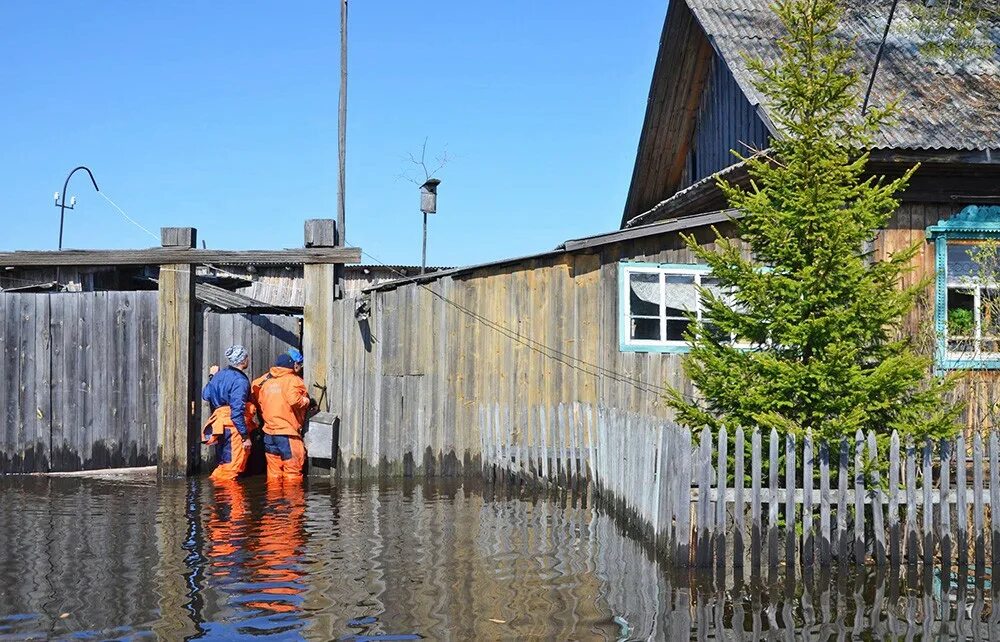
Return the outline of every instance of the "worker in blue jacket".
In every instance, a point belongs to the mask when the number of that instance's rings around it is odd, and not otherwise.
[[[250,381],[246,373],[249,366],[249,354],[242,345],[234,345],[225,352],[229,366],[221,370],[213,365],[209,372],[209,381],[203,390],[202,398],[209,403],[213,413],[203,428],[204,444],[216,447],[217,466],[210,477],[215,481],[234,480],[246,470],[251,447],[250,432],[256,428],[256,408],[250,400]]]

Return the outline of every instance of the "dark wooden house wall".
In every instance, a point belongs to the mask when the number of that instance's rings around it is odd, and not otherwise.
[[[684,188],[733,164],[736,160],[733,151],[745,156],[753,151],[767,148],[770,134],[765,124],[740,88],[725,62],[717,54],[712,60],[709,76],[702,94],[693,139],[688,151],[684,178],[679,187]]]

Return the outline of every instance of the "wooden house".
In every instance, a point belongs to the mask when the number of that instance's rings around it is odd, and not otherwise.
[[[695,285],[712,283],[706,268],[695,264],[679,233],[693,234],[703,245],[713,245],[712,225],[729,235],[733,216],[717,186],[718,177],[743,184],[748,174],[731,152],[765,148],[777,132],[753,84],[743,55],[774,59],[779,26],[766,0],[679,0],[669,4],[640,137],[634,171],[619,229],[597,236],[566,241],[550,252],[379,284],[364,291],[361,301],[342,300],[334,304],[336,335],[328,378],[334,407],[340,419],[339,462],[353,475],[369,470],[393,473],[456,473],[478,462],[481,406],[497,404],[514,434],[536,434],[548,408],[576,402],[659,416],[669,415],[662,396],[667,385],[695,394],[681,370],[687,313],[699,311]],[[954,270],[969,272],[967,261],[959,266],[956,245],[1000,236],[1000,31],[989,23],[971,37],[995,47],[992,55],[962,60],[940,60],[923,54],[923,43],[905,6],[900,8],[872,92],[872,105],[900,97],[899,120],[879,133],[870,165],[871,172],[895,177],[917,162],[922,163],[889,227],[878,234],[873,251],[878,258],[916,242],[922,243],[911,280],[934,274],[934,291],[911,325],[933,329],[939,369],[967,369],[970,425],[995,412],[991,370],[1000,365],[1000,345],[994,341],[989,320],[976,316],[961,356],[946,335],[948,310],[962,307],[981,316],[979,289],[955,288]],[[857,41],[857,64],[870,71],[886,20],[880,8],[851,9],[840,26],[840,36]]]

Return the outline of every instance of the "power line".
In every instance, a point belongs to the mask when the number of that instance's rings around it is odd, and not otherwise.
[[[103,192],[98,192],[101,196],[119,212],[125,220],[132,224],[156,240],[160,240],[160,237],[142,225],[132,218],[119,206]]]

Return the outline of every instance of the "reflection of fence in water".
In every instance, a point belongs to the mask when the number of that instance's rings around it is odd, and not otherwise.
[[[734,566],[829,565],[839,561],[860,564],[929,564],[939,557],[984,567],[988,558],[1000,562],[1000,513],[986,511],[986,505],[1000,504],[1000,444],[994,432],[986,445],[977,433],[968,445],[963,437],[926,444],[902,444],[894,432],[886,461],[881,462],[874,434],[857,433],[854,440],[831,447],[807,437],[798,443],[794,437],[737,430],[731,438],[724,430],[715,436],[706,429],[697,439],[690,431],[659,419],[579,404],[564,404],[520,414],[498,406],[480,407],[480,417],[484,473],[492,479],[521,480],[576,488],[590,482],[618,517],[641,532],[678,566]],[[511,417],[536,417],[520,427]]]
[[[943,581],[941,566],[903,567],[857,567],[852,564],[818,568],[802,577],[777,576],[772,580],[740,577],[739,571],[721,577],[713,570],[671,569],[644,553],[638,542],[620,535],[620,525],[603,513],[595,519],[594,533],[599,544],[595,572],[606,587],[605,599],[628,633],[628,639],[763,639],[775,635],[792,639],[855,639],[870,636],[874,639],[947,639],[964,636],[974,639],[1000,639],[1000,610],[994,610],[1000,588],[982,576],[974,577],[966,567],[952,569],[949,581]]]

